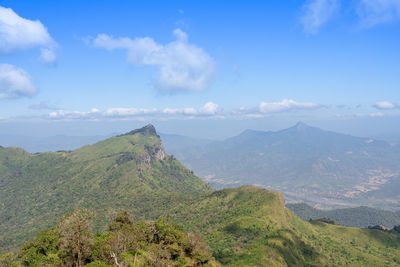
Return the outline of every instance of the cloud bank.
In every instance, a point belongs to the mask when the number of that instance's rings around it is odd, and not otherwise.
[[[206,89],[211,82],[215,71],[215,64],[213,59],[202,49],[188,42],[188,37],[186,33],[179,29],[173,31],[176,40],[165,45],[159,44],[149,37],[137,38],[133,39],[127,38],[115,38],[106,34],[99,34],[93,41],[93,46],[109,50],[123,49],[127,51],[128,62],[138,65],[145,65],[157,67],[159,72],[157,81],[157,85],[161,88],[170,91],[198,91]]]
[[[55,53],[56,43],[51,37],[47,30],[41,22],[37,20],[35,21],[27,19],[21,17],[9,8],[0,7],[0,52],[5,53],[10,53],[16,51],[30,49],[36,47],[40,47],[41,49],[40,61],[47,64],[51,64],[55,62],[57,58]]]
[[[57,120],[123,120],[127,119],[138,120],[144,120],[155,119],[159,120],[178,119],[257,119],[262,118],[268,115],[298,110],[313,110],[323,107],[322,105],[310,102],[299,102],[289,99],[284,99],[279,102],[261,102],[258,107],[248,108],[243,107],[229,112],[225,112],[220,108],[218,104],[211,102],[206,102],[203,106],[196,108],[192,107],[180,108],[166,108],[162,109],[154,108],[124,108],[120,107],[110,108],[101,111],[95,108],[87,112],[60,110],[54,111],[42,117],[46,119]]]
[[[22,69],[12,65],[8,64],[0,64],[0,99],[10,99],[22,97],[26,97],[33,96],[37,91],[36,87],[33,84],[32,79],[27,72]]]
[[[218,104],[212,102],[208,102],[198,108],[191,107],[183,108],[167,108],[163,109],[151,108],[150,109],[144,108],[123,108],[119,107],[115,108],[109,108],[103,111],[94,108],[87,112],[76,111],[60,110],[54,111],[44,116],[45,119],[58,120],[103,120],[108,119],[112,120],[117,119],[135,119],[140,120],[157,118],[158,119],[179,119],[208,118],[221,118],[218,108]]]
[[[259,112],[264,113],[275,113],[288,111],[292,110],[309,109],[314,109],[322,107],[319,104],[310,102],[297,102],[293,100],[289,99],[283,99],[282,101],[278,102],[261,102],[259,105]]]

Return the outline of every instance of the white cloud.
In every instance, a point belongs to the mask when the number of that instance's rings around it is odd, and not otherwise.
[[[22,69],[12,65],[8,64],[0,64],[0,99],[8,99],[17,98],[25,96],[30,96],[34,95],[37,91],[36,87],[33,84],[32,79],[26,71]]]
[[[108,108],[104,113],[105,116],[114,117],[124,117],[141,115],[145,115],[154,114],[158,112],[158,110],[156,109],[148,109],[130,108]]]
[[[177,39],[179,41],[186,42],[188,41],[188,37],[187,34],[180,29],[178,28],[173,31],[173,33]]]
[[[41,47],[41,53],[40,60],[45,63],[54,63],[56,59],[55,51],[56,44],[49,34],[47,30],[41,22],[37,20],[29,20],[21,17],[9,8],[0,7],[0,52],[5,53],[9,53],[15,51],[29,49],[35,47]]]
[[[375,112],[377,113],[372,113],[368,115],[371,117],[382,117],[385,115],[381,112]]]
[[[304,14],[301,18],[301,23],[303,27],[304,32],[311,34],[316,34],[322,26],[328,22],[332,18],[339,7],[339,0],[309,0],[303,7]]]
[[[387,101],[380,101],[382,102],[378,102],[373,105],[375,108],[383,110],[395,109],[397,106],[391,102]]]
[[[92,108],[91,111],[85,112],[77,111],[59,110],[52,112],[49,113],[46,117],[53,120],[77,120],[81,119],[92,120],[96,120],[101,113],[100,110],[96,109],[97,108]]]
[[[400,0],[361,0],[358,7],[357,12],[360,17],[361,21],[361,26],[366,27],[371,27],[375,25],[383,23],[388,23],[400,19]]]
[[[40,61],[45,64],[53,64],[57,61],[57,57],[55,53],[54,49],[44,48],[41,49],[41,54],[39,58]]]
[[[153,39],[148,37],[131,39],[129,38],[117,38],[104,34],[100,34],[94,39],[93,43],[94,47],[103,48],[108,50],[123,49],[127,50],[129,62],[138,65],[149,65],[158,67],[159,72],[157,84],[162,88],[171,91],[195,91],[207,89],[213,77],[215,70],[215,64],[213,59],[202,49],[188,42],[188,37],[186,33],[179,29],[174,29],[174,33],[176,40],[165,45],[156,43]]]
[[[219,105],[211,102],[207,102],[204,106],[199,109],[199,113],[202,114],[209,115],[213,115],[217,113]]]
[[[156,108],[152,108],[148,109],[144,108],[109,108],[103,111],[96,108],[94,108],[87,112],[77,111],[59,110],[51,112],[43,117],[45,118],[55,120],[89,120],[112,119],[141,119],[145,118],[158,119],[185,118],[222,118],[218,111],[218,105],[212,102],[208,102],[198,109],[192,107],[182,108],[167,108],[160,110]]]
[[[315,109],[321,107],[321,105],[315,103],[307,102],[297,102],[293,100],[289,99],[283,99],[282,101],[278,102],[261,102],[259,105],[259,112],[264,113],[276,113],[281,112],[298,109]]]
[[[234,114],[232,118],[238,120],[243,120],[256,119],[260,119],[265,117],[265,114],[255,113],[247,113],[243,114]]]
[[[191,108],[174,109],[170,108],[166,108],[162,110],[162,113],[167,114],[175,114],[190,115],[205,116],[216,115],[218,112],[219,105],[212,102],[207,102],[201,107],[197,109],[190,107]]]
[[[178,114],[185,115],[197,115],[198,113],[198,112],[195,108],[191,107],[187,108],[181,108],[183,109],[175,108],[166,108],[162,110],[163,115],[164,114],[173,115],[180,115]]]

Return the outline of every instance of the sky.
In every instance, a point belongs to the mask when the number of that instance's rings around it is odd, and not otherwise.
[[[159,131],[198,137],[221,138],[232,136],[246,129],[273,130],[288,127],[300,120],[327,129],[361,136],[376,135],[400,135],[400,27],[400,0],[346,0],[196,1],[118,1],[95,0],[46,1],[0,0],[0,133],[15,135],[93,135],[127,131],[152,122]]]

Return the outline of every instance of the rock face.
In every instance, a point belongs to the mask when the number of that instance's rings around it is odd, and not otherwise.
[[[159,147],[155,149],[157,150],[156,151],[155,158],[159,160],[165,160],[166,156],[165,157],[165,152],[163,148],[164,147]]]

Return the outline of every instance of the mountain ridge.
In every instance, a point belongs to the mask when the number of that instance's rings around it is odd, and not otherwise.
[[[220,141],[215,141],[205,144],[196,144],[183,147],[166,147],[167,152],[173,154],[198,175],[217,188],[241,185],[258,185],[283,192],[289,200],[316,203],[332,208],[344,205],[363,205],[395,209],[400,202],[395,200],[400,195],[400,191],[394,189],[400,179],[400,147],[391,145],[383,141],[327,131],[300,122],[293,126],[279,131],[261,131],[247,130],[236,136]],[[383,192],[387,193],[385,198]]]
[[[398,255],[400,244],[398,231],[385,231],[329,225],[319,221],[303,222],[295,214],[285,207],[285,201],[282,193],[253,186],[246,186],[215,191],[173,157],[164,152],[163,143],[151,126],[130,134],[113,137],[72,151],[50,152],[31,154],[19,148],[0,148],[0,155],[0,251],[15,249],[41,230],[57,224],[57,218],[72,210],[86,208],[97,213],[94,221],[95,229],[101,231],[119,213],[124,210],[130,211],[135,220],[155,220],[167,216],[187,232],[193,232],[200,235],[210,248],[214,257],[225,266],[257,266],[261,265],[282,266],[347,266],[355,263],[361,266],[396,266],[400,259]],[[52,230],[39,233],[38,238],[24,246],[22,252],[24,259],[29,258],[33,249],[43,260],[43,247],[40,243]],[[57,251],[50,255],[44,255],[44,259],[56,259]],[[101,242],[108,242],[108,234],[99,236]],[[0,261],[10,259],[6,254]]]
[[[92,145],[85,146],[73,151],[49,152],[31,154],[22,149],[16,148],[0,148],[0,222],[2,226],[0,232],[0,247],[5,248],[11,245],[19,244],[28,237],[32,237],[41,227],[46,227],[54,223],[55,218],[77,206],[90,207],[99,213],[95,221],[98,227],[105,225],[105,220],[113,216],[116,210],[127,209],[136,216],[148,217],[157,216],[163,209],[153,210],[148,208],[149,203],[169,206],[168,199],[176,195],[187,195],[209,191],[213,189],[196,176],[173,157],[165,153],[161,140],[152,127],[144,127],[132,134],[112,137]],[[41,224],[31,228],[30,224],[40,217]]]
[[[297,216],[303,220],[315,219],[322,218],[328,218],[337,221],[341,225],[351,227],[359,227],[366,228],[370,226],[378,225],[382,225],[389,228],[393,228],[395,226],[400,224],[400,212],[398,211],[396,212],[363,206],[351,208],[346,208],[330,210],[321,210],[310,206],[304,203],[290,203],[285,206],[293,211]]]

